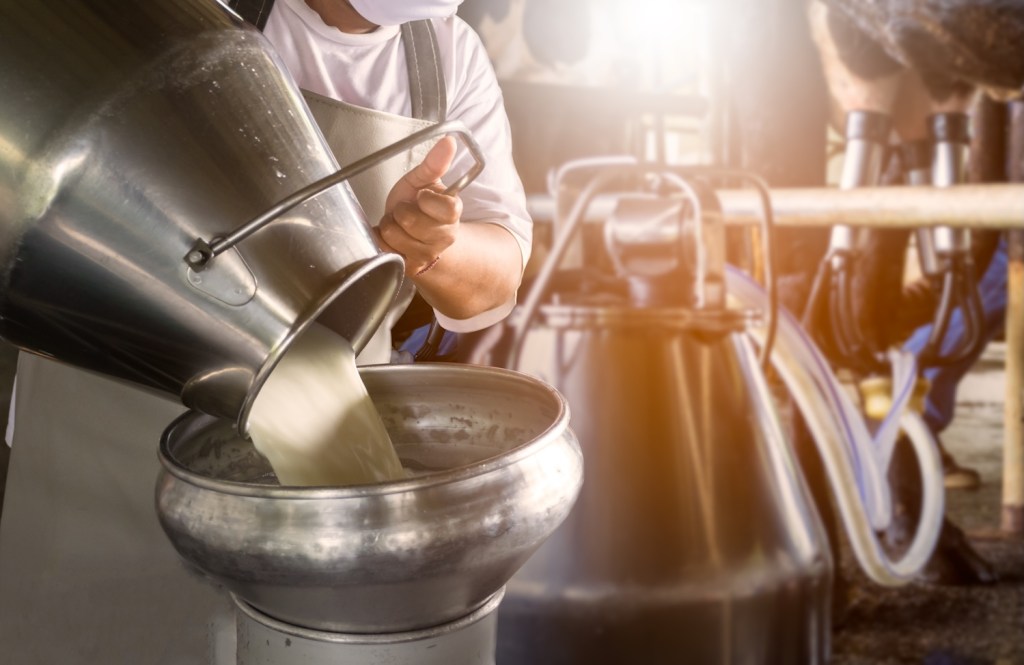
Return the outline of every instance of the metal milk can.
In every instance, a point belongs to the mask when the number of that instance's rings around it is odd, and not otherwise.
[[[822,526],[782,429],[757,360],[743,332],[753,313],[726,308],[724,273],[725,233],[715,193],[702,180],[620,166],[598,171],[583,190],[515,320],[504,364],[544,378],[567,398],[585,459],[583,491],[566,521],[511,580],[499,614],[498,665],[539,665],[657,663],[823,663],[829,657],[832,562]],[[583,269],[562,273],[556,269],[593,199],[614,199],[613,213],[588,238],[603,238],[603,247],[583,243]]]
[[[112,3],[101,0],[77,0],[56,4],[0,1],[0,284],[0,337],[22,349],[177,397],[190,408],[244,424],[255,393],[292,340],[315,319],[363,348],[383,319],[404,275],[400,256],[380,252],[347,179],[414,144],[452,131],[461,133],[478,163],[457,185],[464,184],[482,168],[478,149],[465,132],[450,123],[429,128],[340,170],[298,90],[266,38],[214,0]]]

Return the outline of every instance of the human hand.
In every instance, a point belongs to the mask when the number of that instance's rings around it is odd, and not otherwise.
[[[385,212],[377,228],[378,241],[382,249],[398,253],[405,259],[406,275],[412,277],[423,274],[437,263],[444,251],[454,243],[457,237],[463,202],[458,196],[446,195],[441,179],[450,167],[456,151],[456,142],[451,136],[442,138],[428,153],[423,161],[403,176],[392,188],[385,203]]]

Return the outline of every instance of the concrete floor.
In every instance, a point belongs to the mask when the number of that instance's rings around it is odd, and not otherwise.
[[[982,489],[972,492],[950,492],[947,498],[949,515],[967,530],[978,550],[993,562],[1002,578],[998,584],[981,588],[959,588],[913,585],[897,589],[883,589],[865,579],[848,553],[841,563],[854,582],[848,616],[834,632],[834,665],[876,665],[920,663],[926,665],[1024,665],[1024,541],[1007,538],[998,533],[1001,491],[1002,419],[1002,346],[995,343],[961,387],[956,421],[944,438],[945,444],[961,463],[979,469],[983,478]],[[9,347],[0,347],[0,425],[6,424],[10,386],[16,355]],[[0,445],[0,503],[2,498],[8,455],[8,448]]]

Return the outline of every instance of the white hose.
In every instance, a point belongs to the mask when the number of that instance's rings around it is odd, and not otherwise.
[[[772,361],[804,417],[822,457],[850,543],[863,570],[875,582],[888,586],[900,585],[912,580],[928,562],[938,537],[944,513],[944,493],[941,461],[934,438],[920,416],[907,408],[916,378],[916,361],[911,354],[894,350],[889,354],[893,370],[893,408],[873,438],[859,410],[833,374],[827,361],[791,315],[780,309],[777,337],[773,348]],[[887,479],[888,468],[900,429],[907,435],[920,464],[923,485],[922,510],[915,537],[905,555],[897,561],[890,560],[875,532],[888,527],[892,516],[891,496]],[[745,307],[766,311],[768,299],[763,289],[746,275],[730,267],[727,274],[728,292]],[[758,344],[763,344],[764,331],[752,328],[749,333]]]

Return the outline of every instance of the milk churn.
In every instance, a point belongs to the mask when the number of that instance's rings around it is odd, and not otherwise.
[[[404,276],[401,257],[379,251],[347,179],[413,145],[452,131],[459,133],[478,162],[454,187],[464,185],[482,166],[477,147],[465,131],[448,124],[432,127],[340,169],[293,81],[266,39],[214,0],[110,3],[98,0],[58,3],[0,2],[0,284],[0,337],[22,349],[177,397],[190,408],[243,423],[255,393],[291,341],[316,319],[362,348],[383,319]]]
[[[832,563],[821,524],[780,424],[757,360],[743,333],[755,313],[727,307],[724,276],[725,233],[716,195],[704,180],[619,166],[599,170],[583,189],[515,320],[507,354],[500,362],[546,379],[567,398],[585,461],[583,490],[570,516],[510,582],[499,616],[498,665],[713,663],[822,663],[829,655]],[[557,266],[596,195],[613,210],[600,224],[602,244],[584,243],[582,271],[560,271]],[[622,192],[623,181],[639,183]]]

